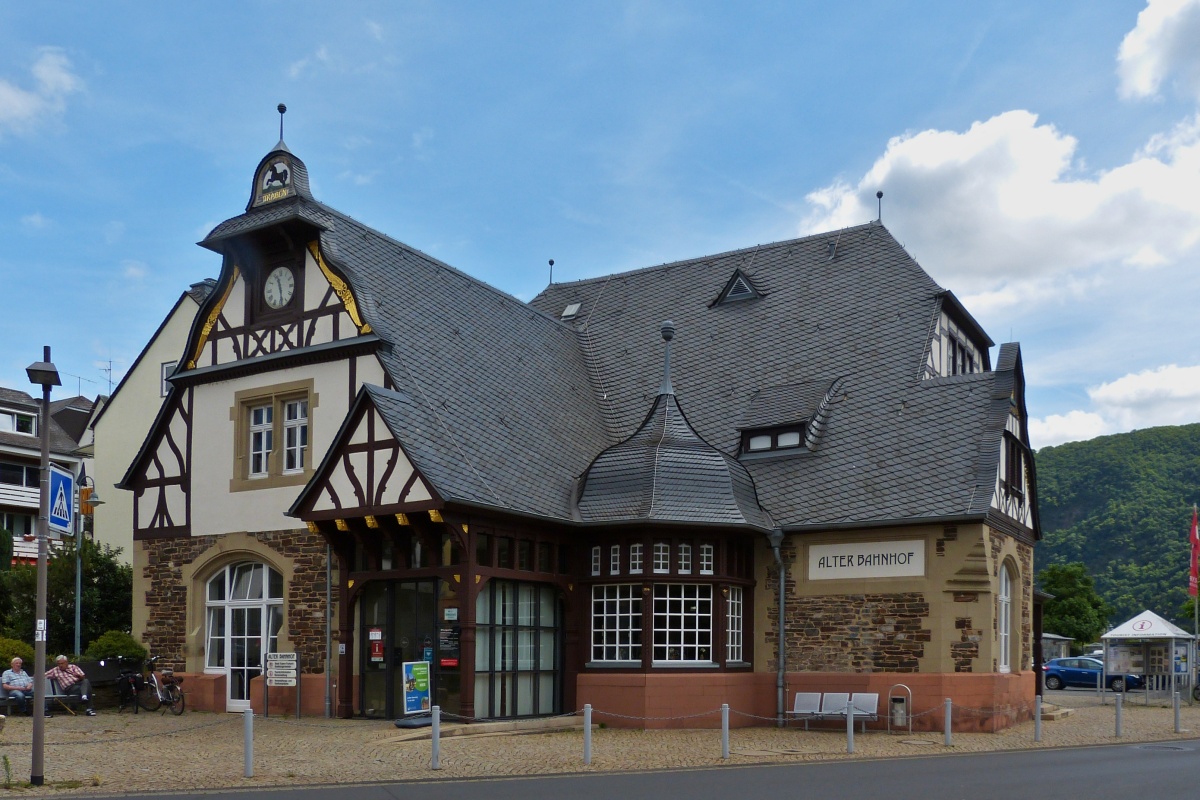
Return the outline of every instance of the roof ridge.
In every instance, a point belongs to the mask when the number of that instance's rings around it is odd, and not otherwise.
[[[627,270],[614,272],[573,281],[550,283],[538,296],[552,288],[579,286],[619,277],[623,277],[710,261],[744,253],[750,253],[793,245],[831,235],[857,231],[870,228],[881,228],[886,231],[886,227],[879,221],[874,220],[859,225],[816,233],[790,239],[757,244],[732,250]]]

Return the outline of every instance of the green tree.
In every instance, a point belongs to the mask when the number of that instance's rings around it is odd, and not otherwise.
[[[81,553],[82,569],[81,648],[108,630],[130,630],[132,618],[132,569],[118,560],[119,550],[84,539]],[[47,579],[47,649],[51,654],[72,652],[74,644],[75,583],[76,553],[74,540],[66,540],[53,549],[48,560]],[[7,613],[0,622],[0,634],[22,641],[32,641],[36,601],[36,567],[32,565],[15,565],[10,571],[0,574],[0,596],[7,595],[10,600]]]
[[[1093,580],[1083,563],[1052,564],[1037,574],[1037,582],[1040,589],[1055,597],[1045,603],[1043,615],[1043,628],[1045,632],[1073,638],[1077,647],[1093,642],[1106,630],[1108,617],[1111,610],[1097,592]]]

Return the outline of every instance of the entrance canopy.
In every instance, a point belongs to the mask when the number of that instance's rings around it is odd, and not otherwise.
[[[1151,611],[1147,610],[1106,633],[1101,637],[1103,641],[1124,640],[1134,639],[1138,640],[1191,639],[1192,635]]]

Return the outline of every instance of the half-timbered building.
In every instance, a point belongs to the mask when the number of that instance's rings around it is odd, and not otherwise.
[[[985,712],[961,724],[992,727],[1021,716],[1033,696],[1032,552],[1039,533],[1019,346],[1003,344],[992,367],[992,342],[954,295],[936,285],[879,223],[583,281],[554,284],[526,304],[314,200],[304,164],[281,143],[259,164],[245,212],[220,224],[200,243],[221,256],[221,277],[198,313],[164,403],[121,485],[134,493],[135,629],[147,644],[190,675],[191,706],[234,710],[263,704],[265,653],[297,652],[304,708],[318,712],[327,694],[337,716],[395,717],[405,713],[405,662],[429,663],[433,704],[470,719],[552,715],[590,703],[613,724],[661,725],[729,703],[744,714],[774,717],[795,691],[880,691],[905,683],[918,710],[952,696]],[[295,703],[289,689],[274,689],[269,702]]]

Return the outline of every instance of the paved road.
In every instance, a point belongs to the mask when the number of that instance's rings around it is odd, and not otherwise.
[[[858,800],[862,798],[886,798],[890,800],[1006,800],[1055,796],[1096,800],[1127,800],[1137,797],[1171,800],[1197,796],[1199,740],[1179,740],[1165,743],[850,762],[600,774],[490,780],[476,779],[309,788],[264,789],[140,795],[165,800],[211,800],[215,798],[252,798],[256,800],[455,800],[474,795],[489,800],[589,800],[683,798],[690,800],[728,800],[732,798],[820,798],[824,800]]]

